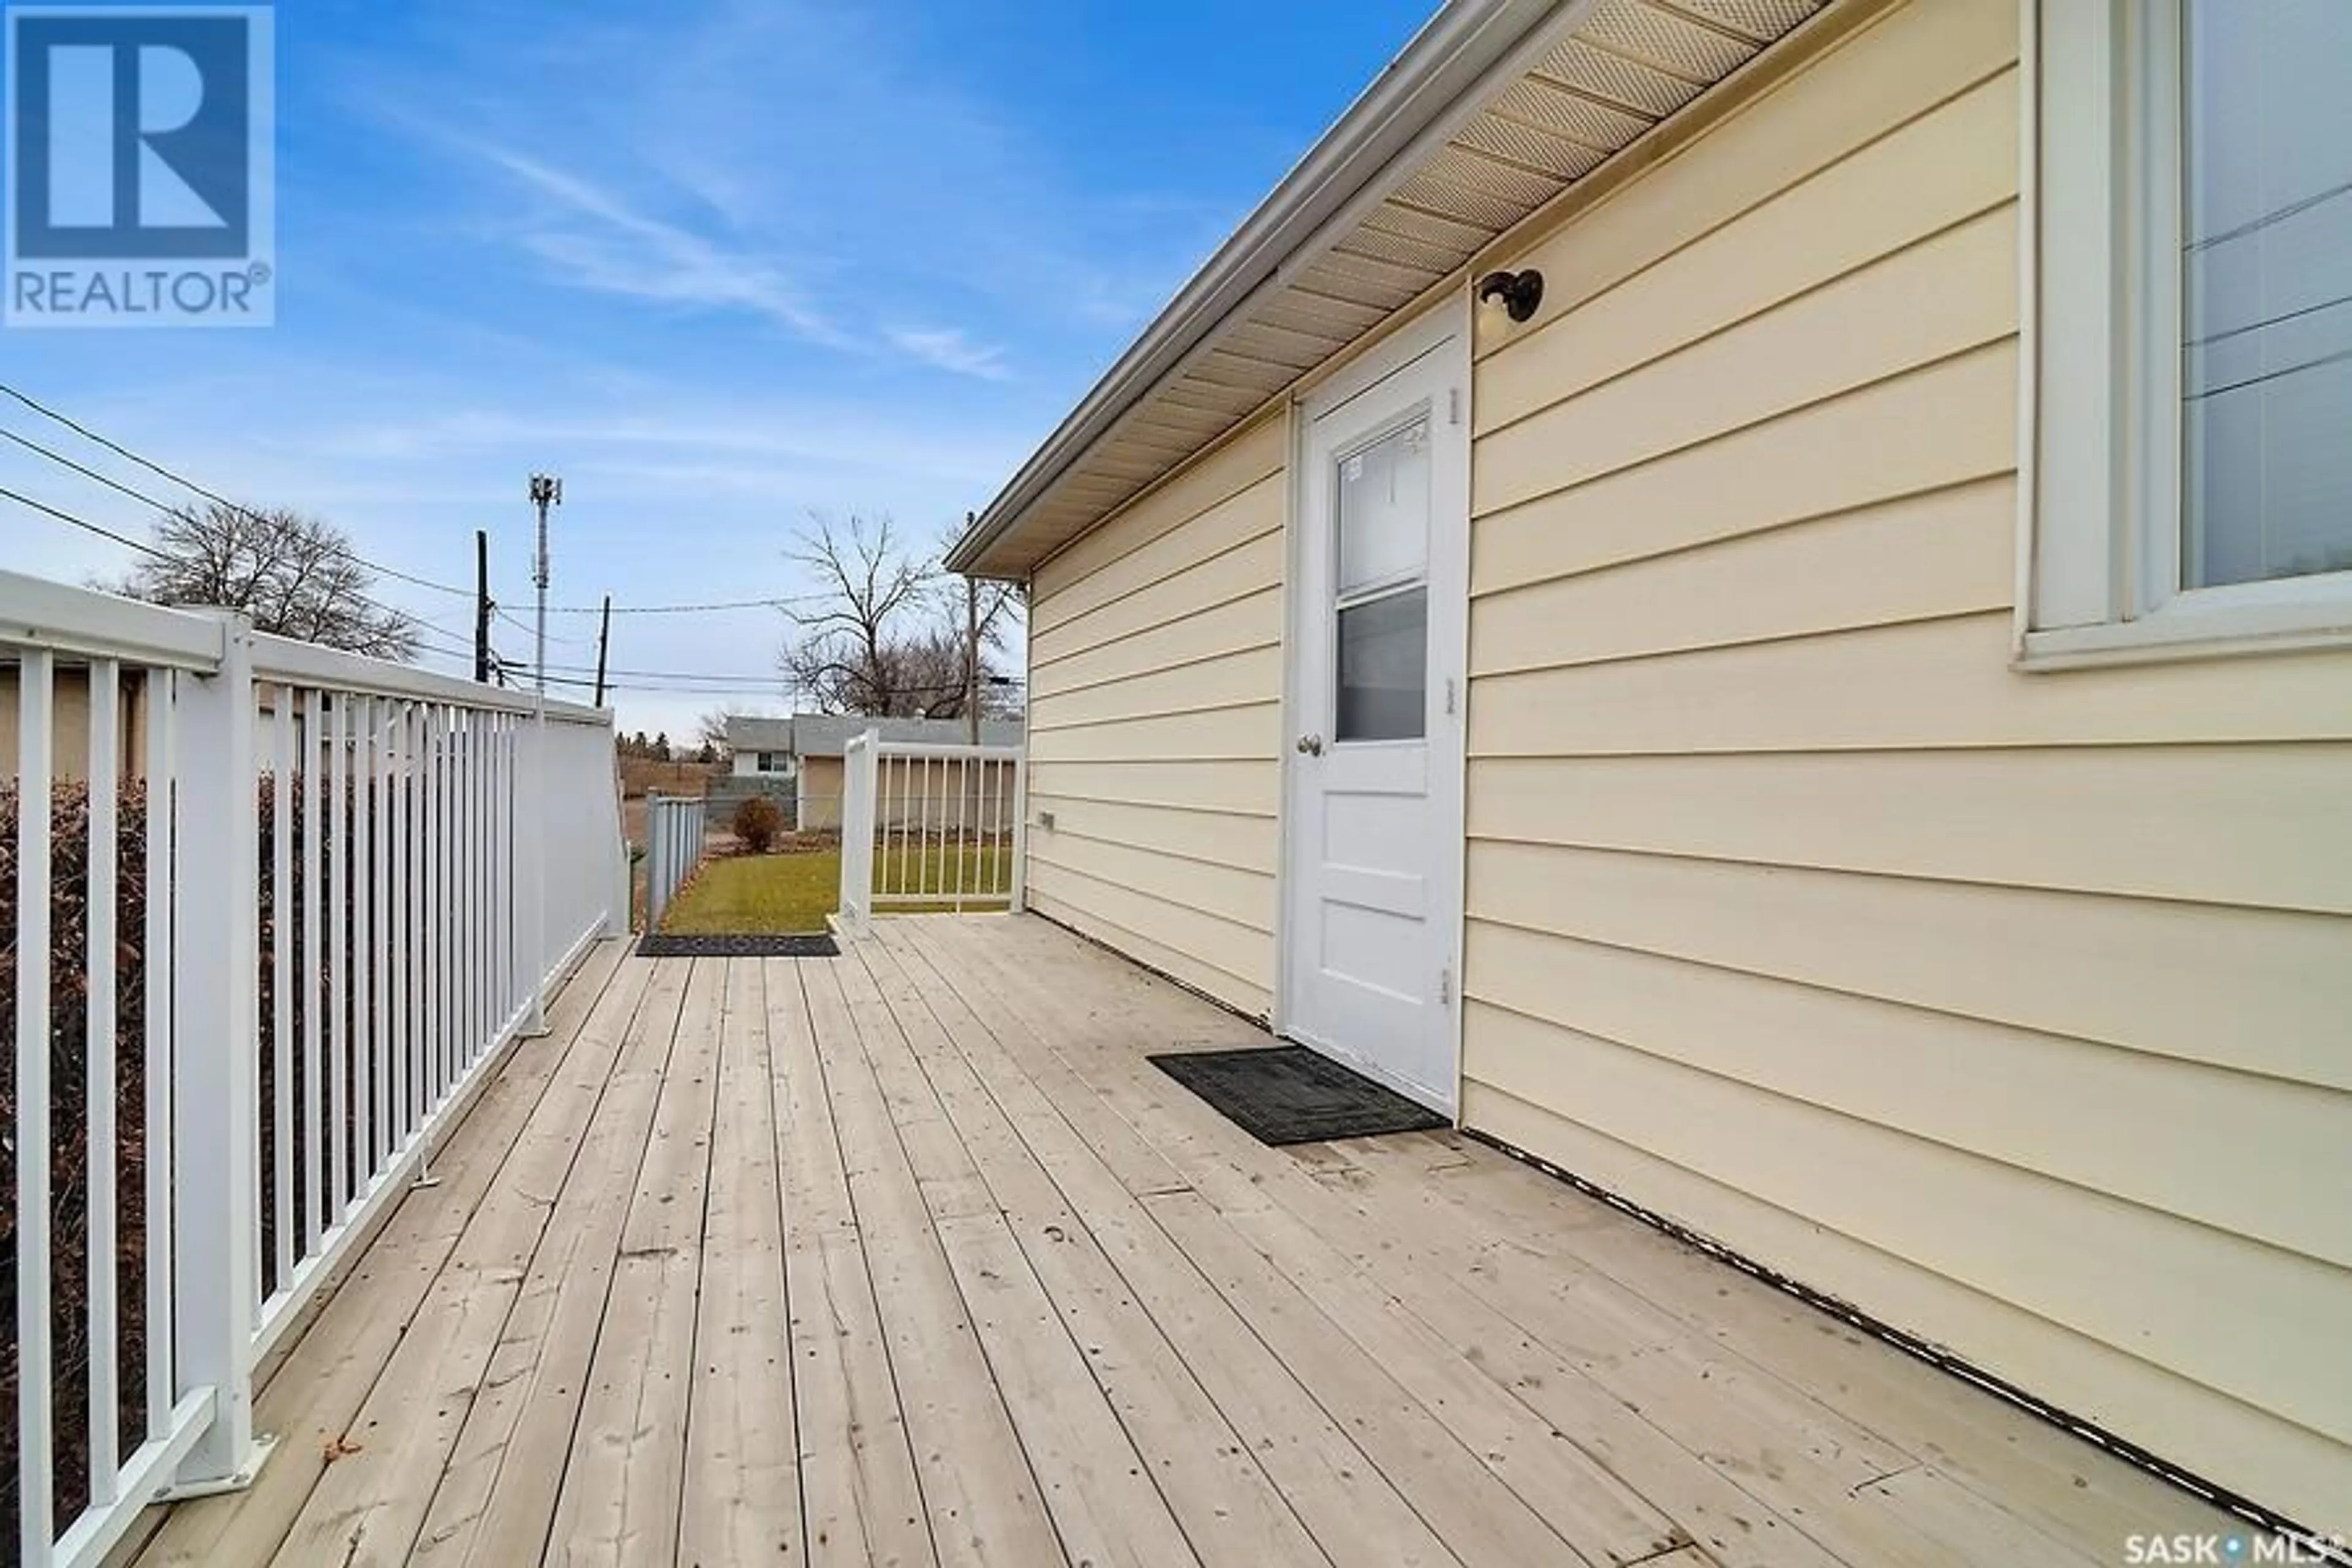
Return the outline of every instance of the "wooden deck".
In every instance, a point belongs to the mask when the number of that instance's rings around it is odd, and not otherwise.
[[[140,1561],[207,1564],[2115,1564],[2128,1532],[2222,1528],[2220,1516],[2077,1442],[1487,1149],[1447,1134],[1266,1151],[1149,1067],[1146,1051],[1262,1041],[1253,1028],[1037,920],[897,920],[835,962],[593,959],[433,1163],[440,1184],[409,1197],[265,1389],[259,1423],[283,1438],[255,1488],[163,1517]]]

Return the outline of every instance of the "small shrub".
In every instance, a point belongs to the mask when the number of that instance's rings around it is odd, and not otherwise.
[[[782,814],[774,803],[763,795],[750,795],[735,807],[730,823],[731,832],[746,848],[754,854],[763,854],[769,851],[782,828]]]

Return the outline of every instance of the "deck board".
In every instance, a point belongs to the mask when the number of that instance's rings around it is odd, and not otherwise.
[[[782,1199],[776,1150],[765,968],[757,960],[731,960],[728,969],[690,1403],[677,1563],[692,1564],[772,1563],[795,1568],[806,1559],[789,1335],[774,1331],[788,1321]]]
[[[725,1564],[1187,1568],[1637,1564],[1694,1568],[2116,1562],[2126,1532],[2227,1528],[2198,1501],[1481,1145],[1447,1132],[1269,1151],[1148,1066],[1147,1052],[1261,1043],[1254,1027],[1035,919],[919,917],[890,921],[831,961],[641,959],[598,952],[551,1009],[550,1037],[518,1047],[434,1162],[443,1184],[409,1194],[262,1392],[260,1416],[289,1438],[252,1490],[173,1509],[144,1545],[144,1563]]]

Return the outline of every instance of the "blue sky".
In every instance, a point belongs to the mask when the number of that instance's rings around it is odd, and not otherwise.
[[[980,0],[870,5],[787,1],[301,0],[278,9],[278,325],[260,331],[0,331],[5,377],[150,456],[251,504],[298,506],[337,521],[373,559],[443,582],[469,579],[473,529],[492,529],[494,593],[528,620],[528,474],[562,472],[555,601],[698,602],[803,589],[782,552],[805,512],[886,511],[929,540],[980,506],[1200,261],[1412,34],[1430,0],[1325,0],[1283,6],[1229,0]],[[765,674],[783,629],[774,613],[617,619],[613,663],[627,669]],[[122,567],[121,549],[9,508],[0,517],[10,567],[75,579]],[[0,452],[0,483],[135,532],[142,509],[10,448]],[[717,698],[622,693],[624,724],[683,731]],[[462,633],[466,603],[386,582],[383,597]],[[528,635],[505,626],[501,651],[527,658]],[[551,661],[587,663],[586,646],[567,641]],[[555,631],[583,639],[593,623],[564,616]],[[12,407],[0,424],[51,439]]]

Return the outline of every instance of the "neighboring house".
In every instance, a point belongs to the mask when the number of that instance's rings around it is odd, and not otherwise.
[[[82,781],[88,774],[89,752],[90,688],[88,666],[60,665],[53,677],[52,776],[59,780]],[[121,725],[115,750],[126,776],[144,776],[146,689],[143,676],[127,675],[120,681],[118,709]],[[0,781],[14,781],[18,775],[21,737],[19,714],[20,674],[17,665],[0,661]]]
[[[794,824],[803,831],[836,830],[841,825],[845,755],[849,741],[871,729],[886,741],[946,746],[964,745],[970,739],[970,725],[962,719],[894,719],[803,714],[788,719],[730,719],[727,734],[734,760],[730,789],[722,791],[714,782],[713,799],[760,789],[791,802]],[[942,771],[925,795],[893,788],[883,802],[882,825],[897,826],[901,817],[944,820],[957,797],[956,787]],[[987,720],[980,727],[982,745],[1017,748],[1023,737],[1020,721]],[[752,781],[779,781],[772,788]]]
[[[950,552],[956,569],[1030,586],[1030,905],[1524,1151],[2309,1526],[2352,1533],[2352,5],[2187,0],[1463,0],[1446,7],[1116,364]]]
[[[52,778],[80,783],[88,777],[90,745],[91,688],[88,665],[59,664],[52,681]],[[144,778],[147,770],[148,689],[144,674],[126,673],[119,679],[117,706],[119,731],[112,752],[124,778]],[[0,781],[14,781],[18,775],[21,738],[19,707],[21,679],[17,665],[0,661]],[[257,767],[266,773],[274,765],[276,687],[264,681],[256,686]],[[299,734],[302,710],[289,710]],[[322,694],[322,710],[335,700]],[[320,747],[327,745],[322,729]]]
[[[793,720],[730,716],[726,725],[726,739],[731,760],[731,774],[737,778],[790,779],[793,772]]]

